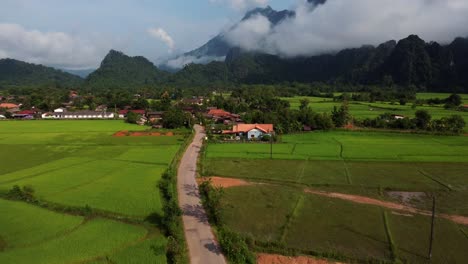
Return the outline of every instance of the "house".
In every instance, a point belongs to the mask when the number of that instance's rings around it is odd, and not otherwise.
[[[108,107],[107,109],[107,105],[100,105],[96,107],[95,111],[99,112],[106,111],[107,111]]]
[[[145,116],[146,112],[145,110],[120,110],[118,113],[118,117],[122,119],[127,117],[127,115],[130,111],[131,112],[135,113],[139,115]]]
[[[182,103],[188,105],[196,105],[201,106],[203,105],[205,100],[203,96],[202,98],[201,96],[199,97],[195,97],[182,99]]]
[[[45,114],[44,113],[43,118],[64,119],[113,119],[115,115],[113,112],[107,112],[85,111],[77,111],[75,112],[56,112],[49,114]]]
[[[147,115],[148,120],[152,123],[156,123],[163,119],[164,112],[148,112]]]
[[[41,113],[35,110],[23,110],[18,112],[13,115],[13,118],[18,119],[32,119],[34,118],[36,114],[40,114]]]
[[[391,115],[393,119],[399,120],[400,119],[404,119],[405,117],[406,116],[393,114]]]
[[[236,124],[241,123],[243,123],[241,119],[240,120],[240,115],[234,114],[231,113],[221,109],[218,109],[214,108],[216,109],[209,109],[208,113],[206,115],[205,113],[205,118],[210,119],[217,123],[222,123],[226,125]]]
[[[5,109],[10,112],[15,112],[19,111],[20,105],[18,105],[11,103],[1,103],[0,105],[0,109]]]
[[[270,135],[274,133],[273,124],[239,124],[233,126],[232,130],[227,130],[223,131],[223,134],[232,134],[244,139],[251,140],[260,139],[265,135]]]
[[[67,111],[66,108],[60,107],[61,108],[54,109],[54,113],[63,113]]]

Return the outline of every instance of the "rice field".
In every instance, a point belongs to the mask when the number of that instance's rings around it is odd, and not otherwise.
[[[351,262],[426,263],[430,228],[430,217],[416,213],[403,212],[372,204],[363,204],[308,192],[312,190],[319,192],[352,195],[405,205],[428,212],[432,207],[432,196],[437,196],[437,213],[468,217],[468,209],[468,136],[440,136],[379,132],[355,132],[333,131],[329,132],[317,132],[283,136],[281,142],[273,145],[273,159],[270,159],[270,144],[208,144],[202,159],[202,175],[245,179],[253,185],[225,188],[223,200],[223,218],[227,226],[262,245],[270,245],[263,249],[280,253],[295,251],[303,254],[322,255]],[[468,240],[465,234],[466,225],[438,217],[435,224],[434,263],[464,263],[468,257],[467,252]]]
[[[14,121],[0,122],[0,194],[5,194],[14,186],[32,186],[36,199],[64,207],[87,208],[101,212],[103,218],[99,218],[59,213],[24,203],[0,199],[0,263],[110,263],[165,263],[165,239],[156,228],[145,225],[136,225],[118,221],[119,218],[133,219],[137,222],[143,222],[146,217],[152,214],[162,215],[162,198],[159,192],[158,182],[178,151],[185,137],[182,130],[174,136],[142,137],[113,137],[114,133],[124,130],[137,131],[147,128],[128,124],[119,120],[103,121],[54,121]],[[109,219],[105,218],[107,214],[112,215]]]

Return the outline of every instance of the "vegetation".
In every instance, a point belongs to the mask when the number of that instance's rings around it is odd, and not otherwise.
[[[81,85],[84,81],[80,77],[52,68],[23,62],[11,59],[0,59],[0,91],[2,86],[7,87],[40,87],[44,88],[46,87],[69,88],[74,88]]]
[[[36,258],[45,263],[77,262],[94,260],[98,263],[123,262],[132,259],[142,263],[155,262],[166,263],[166,246],[170,245],[171,238],[166,239],[159,230],[165,231],[160,220],[165,217],[165,201],[157,185],[179,151],[186,134],[186,130],[174,131],[175,136],[145,137],[112,137],[115,132],[123,130],[141,130],[145,128],[118,121],[45,121],[18,121],[4,122],[0,123],[0,157],[3,165],[0,171],[0,211],[5,210],[1,215],[8,215],[0,225],[0,232],[6,246],[0,257],[1,263],[31,263]],[[92,246],[88,242],[95,241]]]
[[[462,136],[441,136],[384,132],[356,132],[334,131],[309,133],[282,136],[280,142],[273,146],[273,160],[270,160],[269,145],[259,144],[209,144],[202,161],[203,175],[240,178],[251,181],[254,185],[226,188],[220,200],[222,210],[220,216],[225,226],[242,237],[251,250],[293,255],[298,253],[335,259],[347,262],[372,263],[427,263],[430,217],[332,198],[305,192],[309,190],[359,195],[399,203],[429,211],[433,194],[437,197],[437,213],[466,216],[468,212],[465,202],[468,197],[465,188],[467,182],[464,173],[468,167],[466,148],[468,141]],[[459,263],[466,259],[466,239],[460,229],[462,225],[437,217],[435,229],[440,240],[435,239],[433,261]],[[405,200],[395,194],[407,195],[412,198]],[[249,216],[240,221],[238,216]]]

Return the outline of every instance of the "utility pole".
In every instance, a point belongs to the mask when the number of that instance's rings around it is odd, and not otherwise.
[[[270,132],[270,159],[273,159],[273,132]]]
[[[430,237],[429,254],[429,262],[431,262],[432,257],[433,245],[434,231],[435,213],[436,199],[434,195],[433,197],[433,202],[432,215],[431,228]]]

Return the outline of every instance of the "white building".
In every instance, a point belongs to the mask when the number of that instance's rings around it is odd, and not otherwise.
[[[84,111],[79,111],[75,112],[61,112],[63,113],[57,112],[52,113],[47,117],[54,119],[113,119],[115,115],[113,112],[108,112]],[[48,118],[46,117],[42,116],[44,117],[42,118]]]

